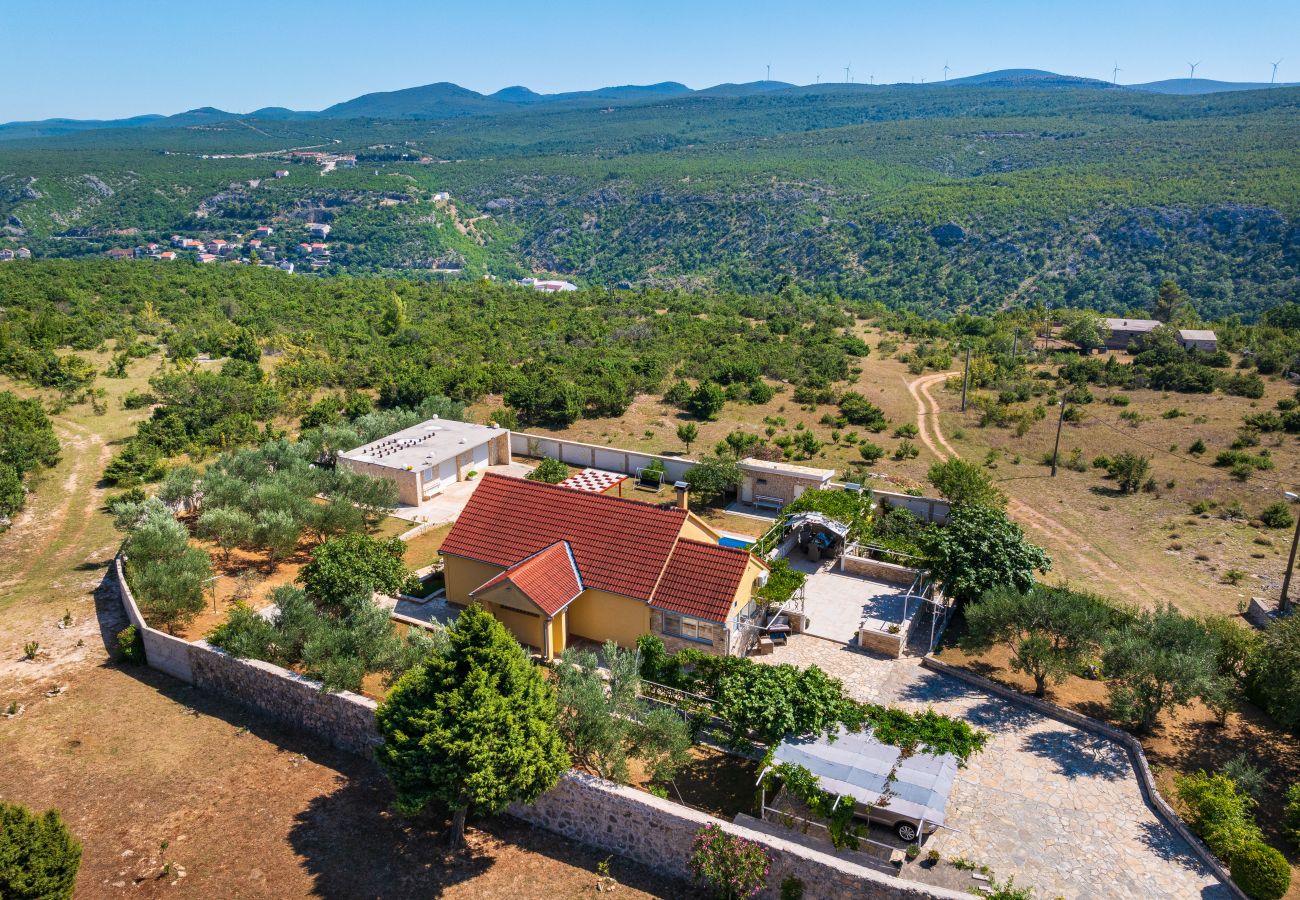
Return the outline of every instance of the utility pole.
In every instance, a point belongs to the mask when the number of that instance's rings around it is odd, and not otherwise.
[[[1289,595],[1289,589],[1297,553],[1297,546],[1300,542],[1300,516],[1298,516],[1296,529],[1291,546],[1288,563],[1282,586],[1279,607],[1279,615],[1289,614],[1292,606]],[[1300,499],[1300,495],[1290,492],[1284,492],[1286,497],[1294,502]]]
[[[966,351],[965,367],[963,381],[961,408],[961,412],[965,412],[967,401],[967,391],[969,376],[971,353],[971,349],[968,343]]]
[[[1060,402],[1061,411],[1058,420],[1058,426],[1056,434],[1055,445],[1052,460],[1051,473],[1051,477],[1056,477],[1059,457],[1059,453],[1060,441],[1066,405],[1066,400],[1063,398]]]

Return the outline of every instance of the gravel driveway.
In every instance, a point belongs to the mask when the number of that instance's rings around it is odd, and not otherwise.
[[[922,668],[916,656],[893,660],[867,655],[815,637],[798,635],[759,662],[816,665],[841,680],[856,699],[920,709],[930,706],[990,731],[993,739],[960,772],[949,803],[947,823],[954,831],[941,830],[929,844],[947,858],[963,856],[978,865],[988,865],[1001,880],[1014,874],[1018,886],[1032,886],[1038,896],[1067,898],[1228,898],[1232,896],[1178,835],[1168,828],[1144,802],[1136,774],[1123,747],[945,675]]]

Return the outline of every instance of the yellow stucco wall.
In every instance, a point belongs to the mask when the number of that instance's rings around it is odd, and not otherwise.
[[[562,611],[556,618],[552,619],[549,624],[551,644],[551,652],[553,656],[559,656],[563,651],[567,644],[565,630],[565,619],[568,612]]]
[[[649,608],[644,602],[589,588],[568,607],[568,629],[570,634],[601,642],[611,639],[628,649],[634,647],[638,638],[649,631]]]
[[[729,621],[742,609],[748,604],[750,600],[756,593],[757,589],[756,580],[762,572],[767,571],[768,567],[751,555],[746,567],[745,574],[739,585],[730,610],[727,617]]]
[[[444,568],[446,596],[449,602],[466,607],[472,602],[469,593],[503,571],[502,567],[449,555],[444,558],[445,562]]]
[[[492,603],[485,603],[483,607],[496,618],[522,643],[540,650],[543,646],[543,628],[546,621],[539,616],[531,615]]]
[[[709,543],[717,543],[720,535],[693,513],[688,514],[678,535],[682,537]]]

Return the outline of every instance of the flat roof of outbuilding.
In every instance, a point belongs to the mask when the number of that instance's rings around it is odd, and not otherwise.
[[[1113,330],[1150,331],[1162,324],[1156,320],[1111,317],[1104,320],[1107,326]]]
[[[341,458],[365,462],[393,469],[412,470],[428,468],[508,432],[503,428],[438,418],[434,418],[367,444],[339,454]]]
[[[836,474],[834,469],[822,469],[766,460],[751,457],[740,460],[738,464],[742,470],[763,472],[808,478],[815,478],[822,481],[828,480]]]

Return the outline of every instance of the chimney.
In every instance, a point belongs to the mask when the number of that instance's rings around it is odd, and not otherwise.
[[[676,506],[681,509],[686,510],[689,508],[689,483],[682,481],[678,481],[674,484],[676,495]]]

